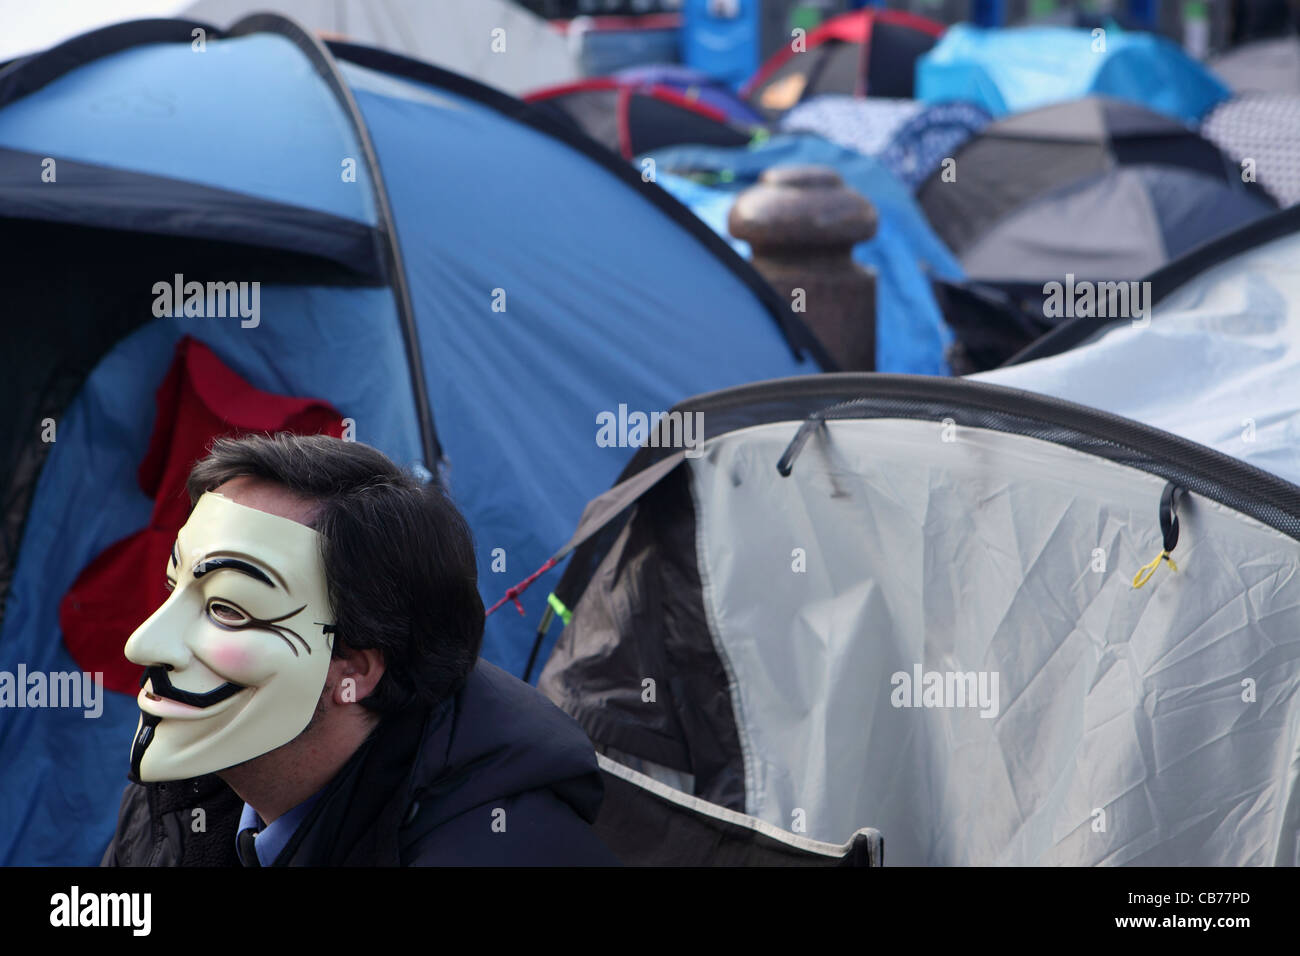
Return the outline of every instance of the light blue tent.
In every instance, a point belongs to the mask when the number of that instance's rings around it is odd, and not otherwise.
[[[738,191],[754,183],[765,169],[779,165],[819,164],[835,168],[845,183],[872,202],[879,216],[876,237],[855,247],[854,258],[875,271],[877,276],[877,367],[878,371],[920,374],[948,374],[945,350],[952,339],[930,287],[929,276],[950,279],[963,277],[960,265],[929,225],[908,189],[878,160],[812,135],[783,135],[751,148],[677,147],[652,153],[662,184],[744,255],[749,256],[748,244],[730,238],[726,228],[727,215]]]
[[[258,390],[325,400],[355,423],[355,437],[448,486],[475,531],[482,595],[489,604],[543,563],[568,533],[586,501],[617,476],[633,449],[597,445],[597,415],[623,406],[648,413],[669,408],[683,395],[769,377],[818,371],[806,330],[749,266],[677,202],[630,167],[501,93],[419,62],[367,48],[321,42],[282,18],[261,15],[226,30],[179,20],[140,21],[100,30],[0,70],[0,228],[11,254],[7,306],[32,321],[4,323],[0,384],[4,533],[0,538],[0,670],[76,671],[58,623],[60,600],[88,562],[148,522],[152,503],[136,480],[155,418],[154,394],[183,335],[197,339]],[[109,692],[98,720],[67,709],[5,710],[0,720],[0,864],[96,863],[111,833],[137,711],[131,695]],[[154,317],[150,284],[179,272],[195,279],[261,282],[261,321],[251,329],[235,319]],[[525,595],[527,619],[508,605],[489,619],[483,656],[522,674],[545,589]],[[41,441],[45,419],[57,422],[57,441]]]
[[[917,97],[927,102],[972,101],[990,112],[994,117],[1095,94],[1130,100],[1193,125],[1215,105],[1231,93],[1214,75],[1165,38],[1149,33],[1127,33],[1116,27],[1094,30],[1054,27],[982,29],[963,24],[951,27],[936,45],[917,62]]]

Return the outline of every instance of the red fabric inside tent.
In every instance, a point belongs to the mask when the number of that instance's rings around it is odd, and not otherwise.
[[[79,666],[87,672],[103,672],[105,687],[133,695],[138,691],[142,668],[124,658],[124,645],[130,634],[160,606],[166,596],[163,576],[177,534],[191,511],[186,482],[192,465],[206,454],[215,438],[282,432],[343,436],[342,418],[332,406],[321,400],[276,395],[253,387],[220,360],[207,346],[187,336],[178,343],[174,360],[156,394],[157,412],[149,448],[137,474],[141,490],[155,502],[148,526],[108,547],[83,570],[60,604],[60,620],[64,642]]]

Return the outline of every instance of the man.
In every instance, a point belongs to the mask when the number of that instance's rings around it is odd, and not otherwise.
[[[146,668],[138,700],[142,715],[130,752],[130,780],[104,865],[609,865],[617,862],[591,828],[603,792],[593,749],[582,729],[538,692],[477,657],[484,625],[471,536],[463,517],[440,489],[420,484],[373,448],[322,436],[220,440],[191,473],[188,490],[194,506],[165,568],[167,600],[126,642],[126,657]]]

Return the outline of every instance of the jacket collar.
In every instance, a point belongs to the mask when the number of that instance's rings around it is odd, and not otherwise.
[[[399,830],[411,811],[413,786],[428,748],[424,746],[430,733],[451,715],[452,703],[450,699],[433,708],[415,706],[384,717],[364,743],[334,777],[277,858],[273,866],[341,866],[356,865],[395,866],[400,864]]]

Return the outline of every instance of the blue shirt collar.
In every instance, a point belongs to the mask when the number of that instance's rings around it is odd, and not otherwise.
[[[320,796],[320,791],[265,826],[254,809],[245,802],[236,834],[250,828],[256,830],[254,846],[258,860],[262,866],[270,866],[284,849],[302,821]],[[236,848],[238,854],[238,840]]]

